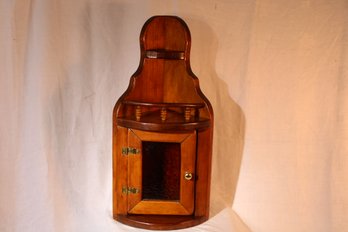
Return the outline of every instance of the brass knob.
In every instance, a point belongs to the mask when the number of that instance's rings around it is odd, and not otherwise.
[[[187,180],[191,180],[193,176],[192,173],[186,172],[185,173],[184,178]]]

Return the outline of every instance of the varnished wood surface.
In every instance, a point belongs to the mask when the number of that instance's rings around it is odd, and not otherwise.
[[[127,164],[128,166],[128,158],[121,154],[122,148],[123,145],[128,143],[128,130],[129,129],[117,126],[114,119],[113,136],[113,207],[114,213],[116,212],[122,214],[127,214],[128,208],[127,203],[128,205],[128,200],[127,195],[122,194],[122,190],[123,186],[127,186],[128,182],[128,178],[127,173],[128,169]]]
[[[134,227],[146,229],[159,230],[170,230],[181,229],[194,226],[202,223],[208,219],[205,217],[183,216],[171,215],[173,216],[150,215],[133,215],[129,214],[127,215],[115,215],[114,218],[119,221],[123,223]]]
[[[163,59],[174,59],[181,60],[185,58],[185,54],[184,51],[175,51],[157,50],[148,50],[145,52],[145,56],[146,58]]]
[[[140,130],[163,132],[187,131],[202,129],[206,128],[210,126],[210,119],[202,118],[196,121],[185,121],[180,117],[174,117],[176,116],[169,117],[170,119],[165,122],[162,122],[158,114],[156,115],[149,115],[144,117],[139,121],[135,120],[135,118],[118,118],[117,121],[118,125],[125,127],[132,128]]]
[[[139,228],[164,230],[185,228],[199,224],[208,219],[209,213],[211,166],[213,130],[213,110],[211,105],[200,89],[198,79],[193,73],[190,66],[190,55],[191,37],[188,27],[182,19],[174,16],[156,16],[149,19],[145,24],[140,35],[140,42],[141,54],[139,66],[136,72],[132,75],[128,88],[115,105],[113,113],[113,214],[115,219],[125,224]],[[141,193],[142,183],[142,158],[141,153],[133,155],[122,155],[122,148],[130,146],[141,151],[142,141],[180,142],[181,146],[180,191],[180,199],[171,201],[142,199]],[[126,187],[138,188],[140,193],[125,193],[122,189]],[[191,181],[183,180],[183,175],[186,171],[192,172],[194,177]]]
[[[130,105],[134,105],[154,107],[187,107],[196,108],[198,109],[203,107],[206,105],[203,103],[188,103],[180,102],[176,103],[160,102],[149,102],[131,101],[124,101],[123,104]]]
[[[193,213],[194,205],[194,180],[184,180],[184,172],[189,172],[195,174],[196,146],[196,132],[194,131],[190,133],[181,134],[173,133],[155,133],[137,130],[129,130],[128,134],[129,138],[129,146],[142,150],[141,141],[179,143],[181,152],[180,183],[180,199],[176,201],[147,200],[142,198],[142,193],[136,194],[132,194],[128,196],[128,212],[132,214],[155,214],[160,215],[164,214],[171,215],[190,215]],[[139,155],[133,155],[128,157],[128,177],[130,185],[141,190],[142,186],[141,182],[142,176],[142,151],[141,151]]]

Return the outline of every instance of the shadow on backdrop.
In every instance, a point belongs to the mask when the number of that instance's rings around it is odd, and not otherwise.
[[[211,209],[210,216],[213,217],[227,207],[232,207],[237,185],[242,158],[244,144],[245,124],[245,116],[241,108],[230,96],[228,90],[228,85],[221,79],[217,75],[215,69],[216,52],[218,47],[218,40],[210,26],[196,18],[188,17],[182,17],[186,21],[191,31],[192,40],[191,59],[193,72],[199,77],[202,91],[210,101],[214,110],[214,127],[213,150],[212,178],[211,189]],[[205,35],[199,37],[194,35]]]

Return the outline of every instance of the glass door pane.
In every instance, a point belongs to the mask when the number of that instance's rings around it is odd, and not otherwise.
[[[147,200],[163,200],[180,201],[180,174],[181,164],[180,143],[142,141],[142,147],[143,151],[142,158],[142,199]]]
[[[195,164],[196,150],[196,132],[186,133],[162,133],[143,131],[130,129],[128,135],[128,147],[139,152],[127,155],[128,165],[128,188],[130,189],[127,195],[128,209],[128,214],[178,215],[192,215],[194,208]],[[185,173],[189,173],[194,177],[189,179],[185,177]]]

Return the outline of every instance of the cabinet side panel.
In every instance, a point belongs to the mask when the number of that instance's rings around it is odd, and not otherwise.
[[[128,164],[127,157],[128,156],[122,155],[122,147],[126,147],[128,142],[127,141],[127,128],[120,127],[115,125],[113,134],[114,138],[113,139],[113,168],[114,166],[113,173],[113,209],[114,217],[118,214],[127,215],[127,194],[122,193],[122,188],[127,186],[127,168]]]
[[[208,218],[209,214],[210,192],[211,170],[212,150],[212,127],[207,130],[198,132],[198,136],[197,143],[198,141],[197,150],[196,173],[197,173],[196,188],[195,207],[195,216],[202,216]]]

